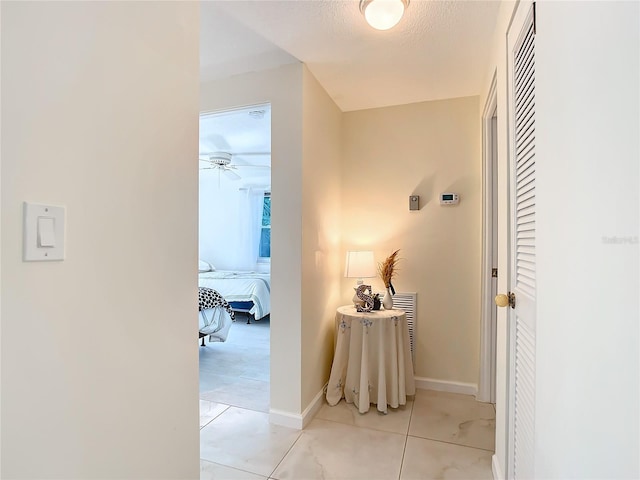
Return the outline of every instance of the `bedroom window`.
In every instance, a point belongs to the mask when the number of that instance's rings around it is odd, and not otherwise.
[[[264,196],[263,205],[263,210],[261,228],[261,233],[259,249],[259,257],[262,259],[269,259],[270,257],[271,222],[271,195],[268,191]]]

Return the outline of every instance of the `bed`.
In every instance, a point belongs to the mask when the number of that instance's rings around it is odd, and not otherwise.
[[[213,289],[204,287],[199,287],[199,294],[198,307],[200,316],[199,321],[199,337],[202,341],[201,346],[205,346],[205,342],[204,337],[209,336],[209,342],[222,342],[226,341],[232,321],[235,321],[235,314],[228,302],[224,298],[220,293]]]
[[[230,305],[234,312],[242,312],[248,315],[248,324],[253,320],[260,320],[270,315],[270,275],[253,272],[225,271],[216,270],[199,273],[199,286],[213,289],[219,292]]]

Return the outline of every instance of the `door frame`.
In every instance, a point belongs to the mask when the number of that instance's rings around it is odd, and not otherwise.
[[[494,120],[497,116],[497,73],[495,70],[482,114],[483,144],[482,175],[482,233],[481,307],[480,370],[478,389],[476,397],[478,401],[496,403],[496,354],[497,342],[496,307],[494,301],[497,285],[492,279],[491,271],[497,264],[497,202],[495,201],[497,177],[497,124]]]

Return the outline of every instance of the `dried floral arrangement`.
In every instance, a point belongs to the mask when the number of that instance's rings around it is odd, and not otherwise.
[[[395,250],[390,256],[386,258],[384,262],[378,264],[378,273],[384,284],[385,288],[390,288],[392,293],[395,294],[395,290],[392,284],[392,280],[396,277],[397,272],[396,268],[399,260],[398,256],[399,250]]]

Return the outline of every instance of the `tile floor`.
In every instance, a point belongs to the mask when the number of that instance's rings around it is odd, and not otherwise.
[[[268,318],[248,325],[244,316],[238,315],[237,321],[233,322],[226,343],[209,343],[207,338],[206,346],[199,349],[200,385],[200,399],[216,403],[240,407],[267,413],[269,408],[270,323]]]
[[[492,405],[480,403],[468,396],[422,390],[418,390],[415,398],[406,405],[383,415],[373,408],[365,414],[359,414],[356,408],[342,401],[333,408],[325,404],[306,429],[301,431],[269,424],[267,413],[205,401],[201,401],[201,479],[294,480],[373,479],[492,479],[491,458],[494,446],[495,413]]]
[[[268,332],[268,325],[243,325],[236,322],[232,328],[228,341],[223,344],[211,344],[201,349],[201,390],[200,413],[201,439],[201,479],[230,480],[327,480],[492,479],[491,458],[494,446],[495,412],[492,405],[477,402],[471,396],[421,390],[403,407],[389,410],[387,415],[380,414],[373,406],[367,414],[359,414],[355,407],[342,401],[334,407],[325,404],[304,431],[270,424],[268,420],[268,347],[266,374],[258,372],[260,363],[250,358],[253,352],[264,361],[264,353],[260,346]],[[258,346],[245,351],[247,335],[255,337]],[[242,398],[249,393],[258,393],[260,400],[248,400]],[[213,368],[220,361],[224,366],[223,370]],[[239,388],[242,395],[232,393]],[[233,352],[238,345],[242,351]]]

